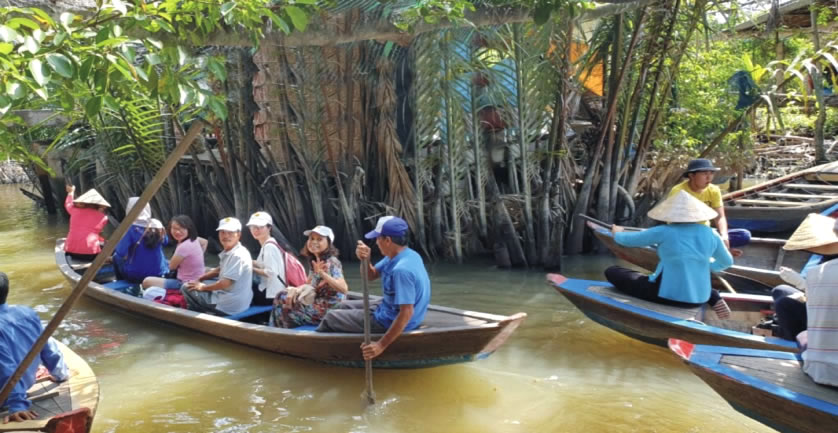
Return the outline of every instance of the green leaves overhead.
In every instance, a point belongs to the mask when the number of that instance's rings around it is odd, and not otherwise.
[[[284,10],[289,16],[295,28],[300,31],[304,31],[308,23],[308,19],[304,11],[300,8],[296,6],[286,6]]]
[[[74,74],[75,70],[73,64],[69,58],[62,54],[58,53],[52,53],[47,55],[47,61],[54,71],[60,75],[66,78],[72,78]]]

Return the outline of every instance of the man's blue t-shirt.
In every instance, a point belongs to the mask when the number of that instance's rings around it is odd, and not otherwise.
[[[398,315],[400,305],[412,304],[415,311],[404,330],[408,331],[416,328],[423,322],[430,300],[430,280],[421,257],[418,253],[410,248],[406,248],[392,259],[385,257],[374,266],[381,277],[383,294],[383,298],[381,303],[374,312],[374,318],[382,327],[389,328]]]

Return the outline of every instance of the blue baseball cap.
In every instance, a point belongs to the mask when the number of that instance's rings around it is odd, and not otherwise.
[[[364,237],[368,239],[374,239],[380,236],[405,236],[408,232],[408,225],[403,219],[393,216],[385,216],[378,219],[376,227],[373,231],[368,232]]]

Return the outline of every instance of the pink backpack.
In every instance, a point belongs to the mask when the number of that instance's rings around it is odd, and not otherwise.
[[[268,242],[276,246],[280,251],[283,257],[285,266],[285,275],[286,279],[284,282],[281,277],[280,280],[286,287],[296,287],[306,284],[308,280],[304,266],[300,262],[294,255],[288,253],[277,243],[273,240],[269,240]]]

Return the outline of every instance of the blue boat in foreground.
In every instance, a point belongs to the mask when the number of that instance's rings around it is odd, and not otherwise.
[[[718,393],[737,411],[782,432],[818,433],[838,432],[838,388],[817,384],[802,371],[802,360],[798,354],[783,352],[715,346],[694,345],[685,341],[673,339],[669,342],[670,349],[681,357],[694,373]]]
[[[625,294],[615,289],[610,283],[590,280],[570,279],[558,274],[547,274],[548,282],[593,321],[633,338],[649,343],[666,347],[669,338],[677,338],[698,343],[793,352],[798,350],[796,343],[775,337],[754,335],[750,333],[752,327],[760,322],[772,305],[771,296],[722,293],[732,311],[730,320],[719,320],[709,306],[684,307],[654,303]]]

